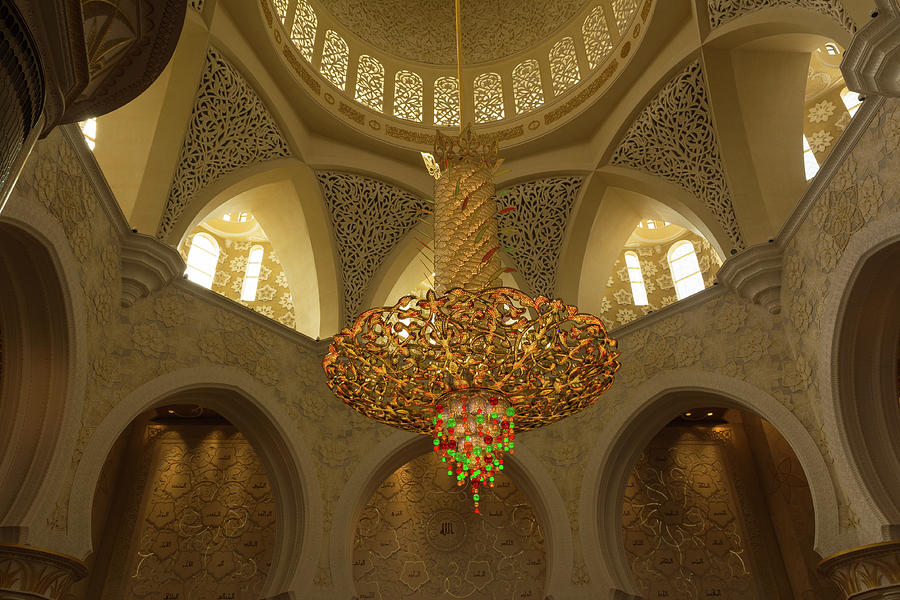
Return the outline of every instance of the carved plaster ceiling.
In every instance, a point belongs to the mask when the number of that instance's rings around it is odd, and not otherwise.
[[[724,24],[747,13],[769,8],[781,7],[802,8],[818,12],[830,17],[842,25],[847,31],[856,32],[856,25],[838,0],[707,0],[710,24],[714,28]]]
[[[425,216],[427,206],[425,201],[404,190],[382,181],[351,173],[323,171],[316,173],[331,216],[334,234],[337,242],[342,269],[345,308],[348,321],[352,322],[362,308],[362,302],[371,280],[380,265],[405,234]]]
[[[744,248],[744,241],[734,208],[721,157],[715,128],[710,111],[705,81],[700,62],[695,61],[669,81],[645,107],[633,123],[613,155],[612,164],[630,167],[665,179],[680,186],[693,195],[712,213],[738,249]]]
[[[171,186],[168,199],[157,230],[157,237],[163,239],[171,232],[192,198],[197,192],[231,172],[243,167],[273,159],[291,156],[290,149],[277,124],[265,105],[250,85],[219,51],[210,47],[207,54],[205,68],[194,104],[189,125]]]
[[[501,244],[508,247],[517,267],[536,294],[554,297],[560,252],[568,219],[584,178],[580,176],[555,176],[519,184],[513,187],[499,199],[501,206],[516,208],[500,216],[499,220]]]
[[[321,6],[345,27],[366,42],[387,53],[405,59],[435,65],[454,65],[456,61],[454,3],[448,0],[319,0],[313,3]],[[463,61],[468,64],[496,61],[532,47],[546,39],[576,16],[589,1],[577,0],[462,0]]]

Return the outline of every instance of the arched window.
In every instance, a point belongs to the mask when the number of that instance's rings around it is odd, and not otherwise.
[[[210,236],[204,233],[198,233],[194,235],[188,255],[186,272],[188,279],[208,289],[212,287],[220,250],[217,242]]]
[[[574,42],[571,37],[565,37],[553,46],[549,54],[551,77],[555,95],[559,95],[580,81],[580,73],[577,61]]]
[[[283,23],[287,15],[288,7],[288,0],[273,0],[273,4],[280,21]]]
[[[395,76],[394,103],[394,115],[400,118],[421,123],[423,116],[423,81],[419,75],[405,70],[399,70]]]
[[[637,306],[644,306],[649,305],[639,259],[636,253],[629,251],[625,253],[625,260],[631,287],[634,304]]]
[[[291,31],[291,40],[300,51],[302,55],[308,62],[312,60],[313,53],[317,29],[317,17],[315,12],[306,0],[300,0],[297,6],[293,24]]]
[[[613,11],[615,15],[616,23],[619,33],[624,36],[625,29],[628,23],[636,9],[635,0],[613,0]]]
[[[840,50],[836,43],[831,42],[825,43],[825,50],[828,55],[836,56],[840,54]]]
[[[667,257],[678,300],[685,298],[704,289],[704,283],[694,247],[690,241],[682,240],[672,245],[668,252]]]
[[[95,149],[97,125],[96,118],[89,118],[89,119],[79,122],[79,126],[90,150]]]
[[[596,68],[612,50],[613,46],[604,15],[602,6],[598,5],[588,16],[584,22],[582,29],[585,47],[589,65],[591,69]]]
[[[803,152],[805,175],[807,181],[811,180],[817,173],[819,169],[819,165],[817,160],[809,143],[807,137],[803,134]]]
[[[482,74],[475,78],[474,82],[475,108],[475,122],[482,123],[504,119],[504,112],[502,90],[502,80],[500,74],[489,72]]]
[[[251,248],[246,267],[241,294],[241,300],[246,301],[254,301],[256,297],[259,278],[264,251],[262,246],[256,245]]]
[[[361,55],[359,59],[355,97],[357,101],[371,108],[381,112],[383,111],[384,81],[384,68],[378,60],[368,55]]]
[[[458,83],[455,77],[446,76],[436,79],[434,85],[434,121],[436,125],[441,125],[448,126],[459,125],[460,118],[459,109],[459,104]]]
[[[544,98],[538,60],[528,59],[516,66],[512,71],[513,85],[513,92],[517,115],[536,109],[543,104]]]
[[[859,94],[850,91],[848,88],[844,87],[840,94],[844,104],[851,117],[855,115],[862,103]]]
[[[322,74],[341,90],[345,90],[349,57],[349,49],[347,44],[342,37],[332,30],[328,30],[326,34],[320,70]]]

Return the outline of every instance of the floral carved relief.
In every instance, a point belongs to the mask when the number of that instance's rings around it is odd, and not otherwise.
[[[850,32],[856,32],[856,25],[838,0],[707,0],[710,24],[713,28],[717,27],[745,14],[769,8],[782,7],[799,7],[818,12],[830,17],[839,23]]]
[[[737,248],[745,247],[741,230],[734,211],[731,191],[728,185],[720,153],[715,127],[713,123],[701,64],[697,60],[667,83],[643,110],[631,126],[613,154],[612,164],[630,167],[665,179],[680,186],[700,200],[712,213]]]
[[[272,159],[291,156],[290,149],[276,122],[263,102],[243,76],[215,48],[210,47],[207,53],[205,66],[167,201],[156,233],[157,237],[164,238],[171,233],[187,205],[196,193],[235,170]]]
[[[403,237],[409,231],[425,216],[426,202],[406,191],[382,181],[351,173],[335,172],[318,172],[317,176],[327,205],[331,214],[333,229],[338,245],[344,288],[344,301],[347,319],[352,321],[363,308],[361,304],[371,279],[384,259]]]

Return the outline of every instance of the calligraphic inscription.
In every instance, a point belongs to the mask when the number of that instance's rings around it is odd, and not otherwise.
[[[127,560],[118,598],[149,600],[249,600],[259,598],[270,566],[274,545],[275,527],[274,504],[267,476],[257,456],[247,440],[228,425],[189,424],[173,427],[151,423],[158,430],[149,436],[144,459],[150,461],[144,495],[131,537],[131,552]]]
[[[382,482],[370,499],[359,520],[354,547],[353,568],[357,597],[375,600],[447,600],[465,598],[492,600],[522,600],[543,598],[546,567],[543,534],[528,500],[511,479],[503,475],[496,476],[495,487],[481,489],[480,514],[473,513],[469,490],[457,485],[436,453],[429,453],[407,463]]]
[[[643,596],[649,599],[754,599],[760,597],[753,585],[738,504],[726,466],[724,448],[720,442],[691,441],[662,445],[651,444],[640,457],[628,480],[623,507],[623,532],[626,554]]]

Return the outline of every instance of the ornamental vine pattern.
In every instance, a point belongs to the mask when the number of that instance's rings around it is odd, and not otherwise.
[[[406,191],[381,181],[352,173],[323,171],[316,173],[332,218],[333,230],[337,241],[342,268],[342,277],[344,288],[344,303],[348,322],[352,321],[363,308],[361,303],[372,277],[384,259],[410,229],[425,215],[426,205],[425,201]]]
[[[356,101],[380,112],[383,110],[384,98],[384,66],[376,59],[367,55],[362,55],[359,59],[355,96]]]
[[[434,85],[434,121],[436,125],[450,126],[455,125],[459,125],[460,118],[459,111],[459,95],[458,82],[455,77],[446,76],[436,79]]]
[[[612,157],[612,164],[629,167],[660,177],[679,185],[697,198],[712,212],[735,246],[740,249],[745,247],[740,227],[734,211],[731,192],[726,180],[715,129],[710,112],[704,77],[699,60],[695,61],[663,87],[654,99],[650,101],[630,127]]]
[[[187,205],[197,192],[237,169],[272,159],[291,156],[290,149],[277,124],[260,98],[239,72],[215,48],[210,47],[207,53],[205,66],[167,201],[156,234],[161,240],[171,233]]]
[[[345,40],[333,30],[327,30],[325,40],[320,68],[320,72],[339,89],[345,90],[346,86],[347,74],[349,58],[349,48]]]
[[[519,184],[500,197],[499,202],[502,207],[512,207],[516,209],[499,216],[500,240],[502,247],[512,248],[511,254],[518,268],[535,293],[547,296],[552,298],[555,290],[560,252],[568,219],[584,180],[583,176],[554,176]]]
[[[513,91],[517,115],[536,109],[544,103],[544,97],[541,80],[539,62],[534,59],[528,59],[517,65],[512,71]]]
[[[597,6],[587,17],[582,27],[582,32],[589,66],[592,70],[603,62],[608,54],[613,50],[613,46],[602,6]]]
[[[394,115],[400,118],[416,122],[422,122],[423,116],[423,84],[422,79],[418,74],[404,70],[396,72],[395,79],[394,102]]]
[[[615,17],[616,25],[620,35],[624,37],[627,25],[635,11],[637,7],[636,6],[635,0],[613,0],[613,10]]]
[[[504,119],[503,95],[502,90],[502,79],[498,73],[488,72],[477,76],[474,81],[475,107],[475,119],[477,123],[482,123]]]
[[[769,8],[782,7],[799,7],[818,12],[830,17],[839,23],[848,31],[855,32],[856,26],[853,20],[842,6],[838,0],[707,0],[710,25],[715,28],[745,14]]]
[[[550,69],[554,95],[558,96],[576,84],[580,81],[580,73],[577,61],[574,42],[571,37],[564,37],[553,46],[549,54]]]

